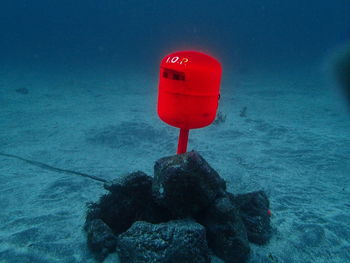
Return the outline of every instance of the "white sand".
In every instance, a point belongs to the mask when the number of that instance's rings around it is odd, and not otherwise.
[[[251,263],[264,262],[350,262],[350,232],[349,228],[350,202],[350,117],[334,91],[317,70],[295,68],[278,73],[274,71],[233,76],[231,81],[227,77],[223,84],[220,110],[228,116],[225,123],[190,132],[189,149],[197,149],[228,183],[229,191],[239,193],[263,189],[267,191],[271,200],[272,222],[277,231],[269,244],[265,246],[252,246]],[[152,175],[154,161],[161,157],[175,154],[178,130],[161,122],[156,114],[157,78],[147,79],[141,74],[133,76],[116,75],[102,71],[61,73],[53,70],[39,71],[8,69],[0,73],[0,152],[12,154],[49,164],[53,166],[92,174],[108,180],[138,169]],[[86,239],[82,230],[85,214],[85,202],[96,201],[104,191],[101,183],[82,177],[45,170],[15,159],[0,156],[0,262],[94,262],[86,247]],[[27,88],[30,93],[26,95],[15,92],[19,88]],[[112,255],[105,262],[117,262],[116,255]],[[247,106],[246,117],[240,117],[240,112]]]

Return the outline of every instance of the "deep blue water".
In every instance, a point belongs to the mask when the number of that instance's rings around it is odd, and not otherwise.
[[[350,204],[350,116],[333,75],[334,59],[350,41],[350,0],[300,0],[244,0],[113,0],[0,0],[0,254],[0,263],[35,262],[95,262],[86,247],[86,239],[83,230],[86,202],[95,201],[105,192],[100,184],[72,174],[68,175],[8,157],[14,155],[65,169],[91,174],[109,180],[135,170],[142,170],[151,175],[155,160],[175,153],[178,131],[159,120],[156,110],[159,62],[168,53],[179,50],[193,49],[211,54],[222,63],[223,77],[219,109],[226,118],[221,124],[191,131],[188,149],[197,149],[227,182],[229,191],[239,193],[263,189],[268,193],[271,203],[273,227],[278,230],[267,246],[253,246],[249,263],[307,263],[350,262],[349,224]],[[119,262],[112,257],[108,262]]]
[[[350,38],[350,3],[346,0],[339,0],[334,2],[313,0],[305,1],[300,0],[288,1],[269,0],[262,2],[257,0],[237,1],[228,0],[212,1],[188,1],[180,0],[158,1],[128,0],[76,1],[62,0],[40,1],[18,1],[2,0],[0,11],[0,29],[1,33],[0,52],[2,64],[10,63],[17,64],[26,62],[36,65],[48,64],[61,67],[72,63],[89,65],[91,68],[97,65],[130,67],[144,71],[157,64],[162,56],[170,51],[182,49],[193,49],[208,51],[219,58],[227,68],[253,67],[280,64],[298,63],[317,59],[331,49],[343,42],[346,38]]]

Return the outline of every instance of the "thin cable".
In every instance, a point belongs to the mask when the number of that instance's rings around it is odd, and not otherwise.
[[[44,163],[27,159],[23,158],[19,156],[13,155],[12,154],[0,153],[1,156],[13,158],[23,161],[27,163],[41,168],[44,169],[57,172],[64,173],[72,174],[77,175],[84,177],[85,177],[98,181],[105,183],[109,181],[107,180],[102,178],[87,174],[71,170],[63,169],[51,166]]]

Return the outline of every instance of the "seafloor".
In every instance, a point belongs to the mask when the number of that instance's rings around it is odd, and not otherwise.
[[[202,129],[190,131],[189,149],[195,149],[227,180],[229,192],[240,193],[263,189],[268,193],[271,202],[272,222],[276,232],[267,246],[253,246],[249,263],[270,262],[294,262],[307,263],[350,262],[350,136],[350,115],[331,81],[316,67],[302,67],[298,65],[280,71],[276,69],[236,73],[224,72],[225,76],[222,86],[220,110],[226,117],[225,122]],[[50,69],[7,68],[0,71],[0,152],[46,163],[60,168],[79,171],[108,179],[139,169],[151,175],[154,162],[161,157],[175,154],[177,130],[160,121],[156,113],[157,89],[157,76],[151,77],[141,74],[131,75],[101,70],[87,71],[62,71]],[[0,156],[0,263],[29,262],[94,262],[86,247],[86,240],[82,228],[85,218],[85,202],[96,201],[104,191],[101,183],[90,179],[40,168],[17,159]],[[117,262],[117,255],[111,255],[105,262]],[[221,262],[214,257],[212,262]]]

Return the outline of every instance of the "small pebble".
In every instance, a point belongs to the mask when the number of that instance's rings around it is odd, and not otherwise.
[[[23,94],[28,94],[29,92],[30,91],[26,88],[21,88],[14,90],[18,93]]]

